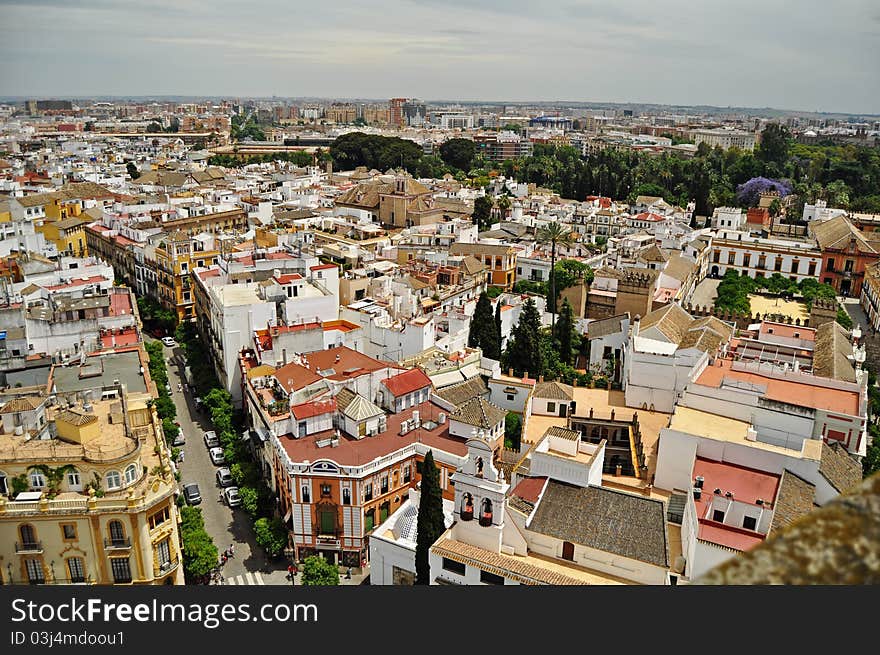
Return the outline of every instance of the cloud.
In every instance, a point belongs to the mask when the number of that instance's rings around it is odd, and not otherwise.
[[[555,4],[527,0],[339,0],[308,5],[281,0],[0,0],[0,22],[13,26],[0,41],[0,57],[9,63],[0,76],[0,92],[12,95],[155,94],[247,94],[346,97],[390,97],[404,95],[428,98],[630,101],[665,103],[801,107],[812,109],[838,104],[850,111],[876,110],[880,103],[875,67],[880,55],[877,6],[864,0],[802,0],[795,13],[787,5],[761,0],[701,0],[614,0],[564,0]]]

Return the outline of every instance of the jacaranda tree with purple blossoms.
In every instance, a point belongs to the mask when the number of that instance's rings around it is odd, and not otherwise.
[[[778,191],[780,198],[789,195],[792,191],[790,183],[786,180],[780,180],[762,177],[754,177],[736,187],[736,197],[738,202],[744,207],[752,207],[756,206],[760,197],[761,193],[768,191]]]

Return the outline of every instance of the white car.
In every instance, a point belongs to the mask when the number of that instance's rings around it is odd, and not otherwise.
[[[241,500],[238,487],[232,486],[224,489],[223,493],[224,499],[226,503],[229,507],[236,507],[241,505]]]
[[[217,470],[216,475],[217,481],[220,487],[229,487],[234,485],[234,482],[231,473],[230,469],[226,467],[222,467]]]
[[[175,339],[169,336],[168,336],[161,338],[161,342],[167,347],[172,348],[178,345],[177,344],[175,340]]]
[[[209,449],[219,446],[219,439],[217,436],[215,431],[207,431],[204,435],[204,441],[206,445]]]
[[[217,447],[209,449],[209,455],[213,464],[218,465],[222,465],[226,463],[224,453],[222,448]]]

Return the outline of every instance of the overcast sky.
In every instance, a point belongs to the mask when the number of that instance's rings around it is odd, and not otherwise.
[[[486,100],[553,100],[765,107],[811,111],[880,113],[880,4],[875,0],[566,0],[551,3],[535,0],[205,0],[0,0],[0,95],[42,96],[89,95],[154,95],[293,96]]]

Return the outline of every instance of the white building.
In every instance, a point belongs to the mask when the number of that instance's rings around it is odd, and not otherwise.
[[[623,377],[625,384],[626,406],[671,413],[678,397],[696,372],[704,368],[710,356],[725,349],[733,333],[734,328],[714,317],[694,319],[677,304],[671,303],[634,322],[626,348]]]
[[[725,129],[707,129],[694,131],[693,136],[695,145],[699,146],[701,143],[705,143],[711,147],[719,146],[725,150],[735,147],[741,150],[753,150],[756,142],[756,138],[754,133],[742,131]]]
[[[770,277],[776,272],[797,282],[807,278],[818,279],[822,270],[822,254],[812,243],[755,237],[743,232],[721,230],[712,241],[708,266],[709,274],[713,277],[721,277],[730,269],[754,277]]]

